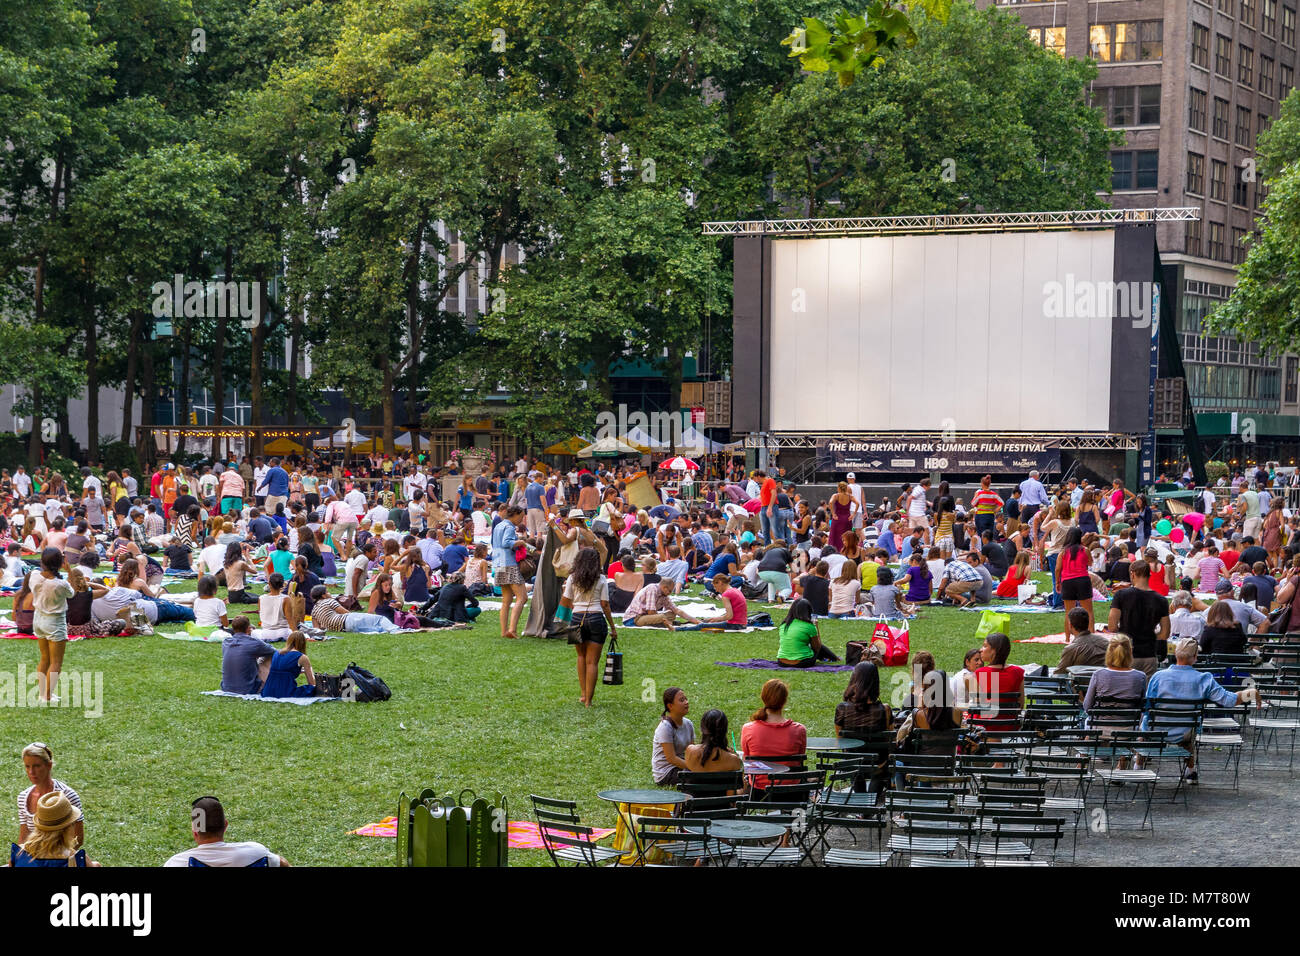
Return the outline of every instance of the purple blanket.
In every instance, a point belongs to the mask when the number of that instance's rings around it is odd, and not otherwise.
[[[853,671],[853,666],[842,664],[819,664],[814,666],[798,668],[783,667],[773,660],[755,659],[741,662],[714,662],[719,666],[724,666],[748,669],[779,670],[789,672],[832,672]]]

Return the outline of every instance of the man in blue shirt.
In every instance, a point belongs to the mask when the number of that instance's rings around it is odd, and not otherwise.
[[[538,480],[539,475],[536,471],[529,474],[529,484],[525,487],[526,519],[527,532],[530,537],[539,537],[545,534],[547,523],[547,509],[545,495],[545,488]]]
[[[1202,702],[1215,704],[1221,707],[1231,707],[1250,701],[1258,702],[1258,690],[1253,685],[1236,694],[1221,686],[1210,673],[1194,669],[1199,647],[1196,639],[1186,638],[1177,642],[1175,649],[1176,664],[1152,675],[1147,683],[1146,696],[1148,700],[1167,700],[1171,702]],[[1175,717],[1160,717],[1156,723],[1159,728],[1166,729],[1172,743],[1185,747],[1190,751],[1195,728],[1189,724],[1185,726],[1178,723]],[[1189,784],[1197,784],[1194,755],[1187,758],[1185,778]],[[1143,721],[1143,730],[1153,729],[1148,715]]]
[[[1021,510],[1019,520],[1027,525],[1040,507],[1046,506],[1049,502],[1045,487],[1039,480],[1039,472],[1035,470],[1030,472],[1028,478],[1019,485]]]
[[[255,496],[265,495],[265,509],[268,514],[274,514],[278,503],[287,505],[289,490],[289,478],[287,472],[281,467],[279,458],[271,458],[270,467],[266,472],[261,482],[255,490]]]
[[[248,525],[248,532],[255,537],[257,543],[264,544],[272,541],[279,529],[279,525],[255,508],[250,510],[250,519]]]
[[[440,570],[443,566],[444,547],[438,540],[438,529],[430,528],[426,532],[424,537],[420,540],[417,545],[424,560],[430,571]]]
[[[442,564],[448,574],[452,574],[459,570],[468,558],[469,553],[468,548],[458,540],[444,546],[441,553]]]

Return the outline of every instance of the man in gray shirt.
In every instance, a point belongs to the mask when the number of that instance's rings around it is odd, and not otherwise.
[[[1249,634],[1249,626],[1253,623],[1256,627],[1255,633],[1267,633],[1269,624],[1268,617],[1255,607],[1233,598],[1233,586],[1230,581],[1221,577],[1216,585],[1216,602],[1226,603],[1232,610],[1233,616],[1241,626],[1243,632]]]
[[[259,694],[265,680],[275,648],[263,641],[252,637],[249,632],[250,624],[248,617],[238,616],[231,621],[231,634],[222,641],[222,671],[221,690],[238,694]]]
[[[981,577],[981,582],[971,593],[976,603],[986,604],[991,602],[995,589],[995,584],[991,573],[979,552],[971,552],[968,558],[968,562]]]

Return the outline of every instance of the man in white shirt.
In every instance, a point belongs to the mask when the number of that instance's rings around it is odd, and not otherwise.
[[[355,515],[362,515],[366,510],[366,498],[363,492],[355,485],[344,495],[344,499],[351,508]]]
[[[65,516],[63,502],[57,498],[52,496],[46,499],[44,506],[44,513],[47,524],[52,526],[54,520],[58,517]]]
[[[20,498],[26,498],[30,496],[32,487],[32,481],[30,476],[26,473],[24,465],[19,465],[15,473],[12,478],[12,484],[16,495]]]
[[[262,482],[270,468],[259,458],[256,462],[254,469],[254,476],[252,486],[256,503],[259,508],[264,506],[266,495],[258,492],[262,490]]]
[[[344,597],[357,597],[364,588],[367,580],[369,564],[377,556],[378,550],[375,540],[372,538],[367,541],[363,550],[351,558],[346,564]]]
[[[223,571],[226,546],[218,543],[215,537],[209,536],[204,539],[204,546],[201,550],[193,569],[201,575],[206,574],[215,576]]]
[[[930,531],[926,512],[927,508],[927,493],[931,483],[930,479],[927,477],[922,479],[912,490],[909,497],[908,506],[909,527],[914,528],[924,528],[926,543],[930,543]]]
[[[515,462],[514,469],[514,476],[526,475],[529,470],[527,458],[522,456]]]
[[[754,499],[759,497],[761,488],[755,477],[751,474],[746,484],[745,488],[746,494],[748,499]]]
[[[200,496],[208,505],[211,508],[216,506],[216,492],[218,481],[217,476],[212,472],[211,468],[205,468],[203,473],[198,482],[199,488]]]
[[[83,478],[82,489],[82,499],[88,497],[89,489],[93,487],[96,491],[98,497],[103,498],[103,492],[101,480],[93,474],[87,466],[81,469]]]
[[[852,519],[852,529],[861,530],[863,523],[863,515],[864,495],[862,486],[857,483],[855,473],[851,472],[847,476],[847,487],[850,494],[856,502],[857,506]]]
[[[408,501],[412,500],[414,495],[414,491],[418,489],[421,490],[427,487],[427,478],[417,470],[413,470],[402,478],[402,493],[404,498]]]
[[[367,527],[377,522],[382,527],[388,519],[389,511],[377,502],[365,515],[365,520]]]
[[[165,861],[164,867],[261,867],[288,867],[290,862],[255,841],[228,843],[224,839],[227,823],[222,805],[216,797],[204,796],[192,803],[192,835],[196,845],[193,849],[182,851]]]

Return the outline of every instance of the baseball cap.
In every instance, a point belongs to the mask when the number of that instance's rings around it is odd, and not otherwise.
[[[1232,593],[1234,589],[1231,581],[1221,578],[1217,583],[1215,589],[1215,594],[1226,593]]]
[[[847,480],[855,480],[856,476],[854,472],[849,472],[847,475]]]
[[[749,544],[754,542],[755,537],[752,531],[745,531],[741,536],[740,540],[742,544]]]

